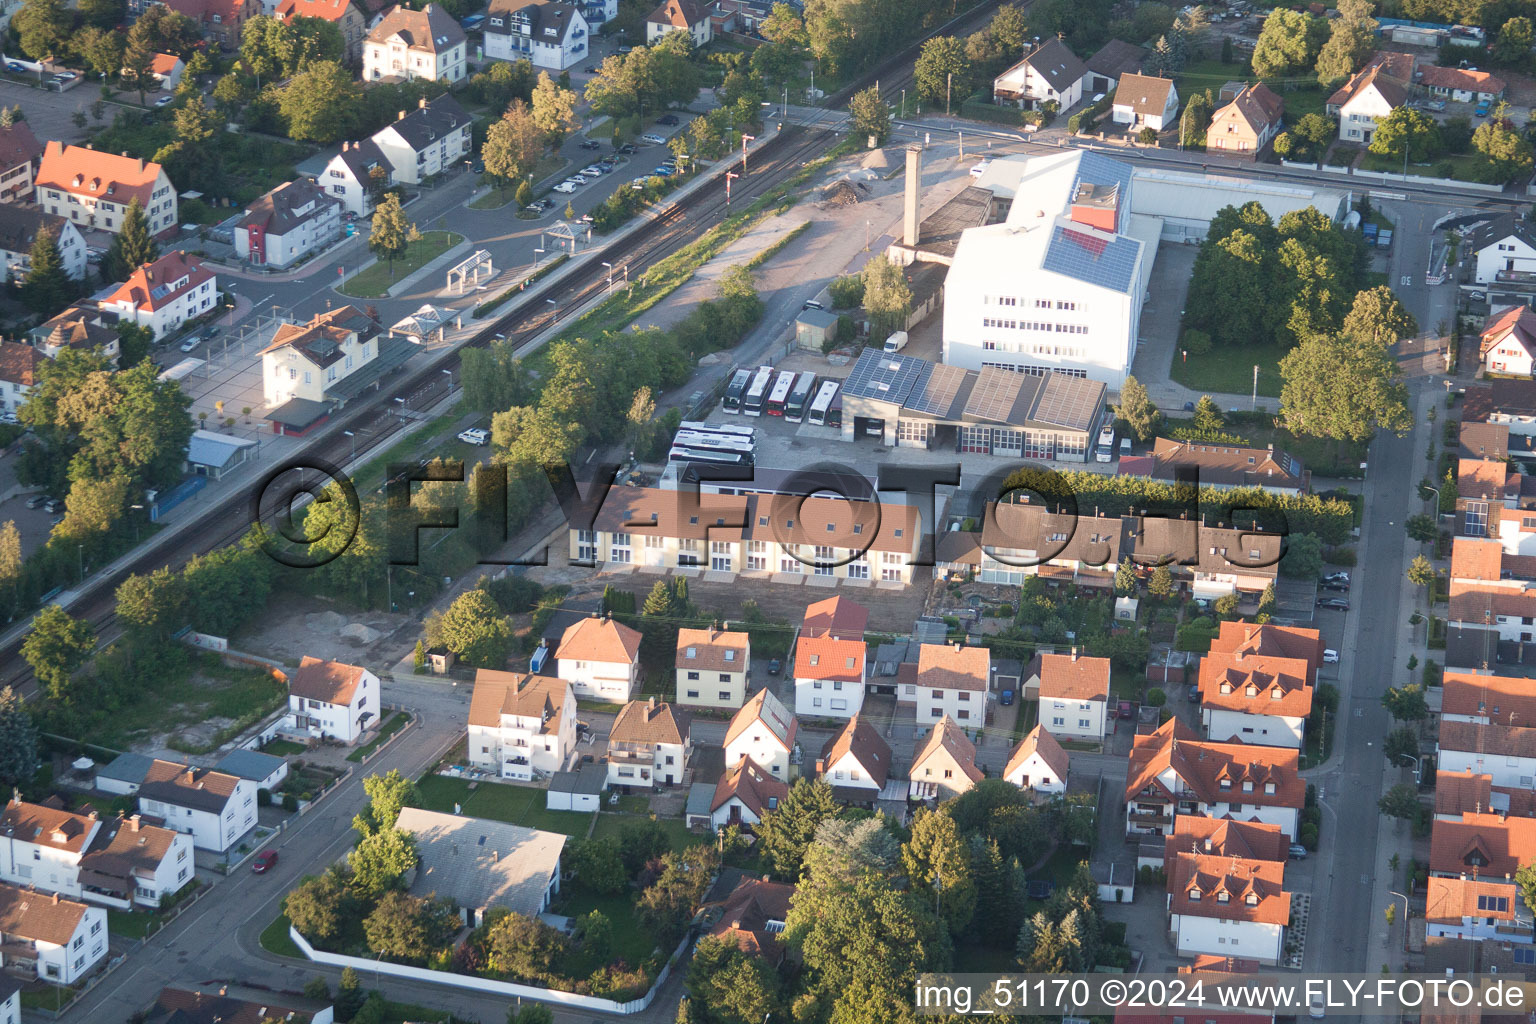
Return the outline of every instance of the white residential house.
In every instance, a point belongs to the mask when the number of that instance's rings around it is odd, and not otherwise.
[[[189,835],[144,823],[138,814],[104,823],[81,863],[81,895],[84,900],[122,909],[135,905],[157,909],[165,898],[178,892],[191,882],[195,873],[193,841]]]
[[[798,728],[797,720],[766,686],[750,699],[733,717],[728,727],[723,746],[726,765],[735,765],[743,758],[749,758],[774,778],[787,781],[790,776],[791,754],[795,747]]]
[[[1523,924],[1519,918],[1524,916],[1519,887],[1508,878],[1470,877],[1447,878],[1433,875],[1427,879],[1425,916],[1426,934],[1432,937],[1508,943],[1525,948],[1514,958],[1517,964],[1530,955],[1530,946],[1534,941],[1528,917]]]
[[[1516,726],[1441,720],[1437,749],[1437,769],[1452,772],[1466,772],[1490,776],[1493,786],[1526,789],[1536,787],[1536,727]]]
[[[712,627],[708,629],[679,628],[675,663],[677,701],[680,705],[736,709],[744,704],[750,669],[750,635],[743,631],[725,631]]]
[[[264,395],[268,409],[275,409],[295,398],[324,403],[332,388],[374,361],[381,352],[378,325],[362,311],[352,306],[343,306],[317,315],[307,324],[286,323],[279,326],[267,348],[262,351]]]
[[[0,421],[13,421],[17,411],[26,400],[37,383],[39,366],[47,358],[37,347],[19,342],[0,341]]]
[[[696,48],[707,45],[713,37],[712,5],[694,0],[665,0],[646,17],[646,43],[653,45],[668,34],[677,31],[688,32]]]
[[[607,751],[608,785],[615,787],[657,788],[681,783],[691,751],[691,713],[651,699],[630,701],[620,711],[611,727]]]
[[[359,142],[343,142],[341,151],[328,162],[319,181],[329,194],[341,202],[345,211],[361,218],[372,212],[374,205],[373,195],[394,183],[394,168],[375,141],[367,139]]]
[[[246,208],[245,216],[235,225],[234,234],[236,254],[254,265],[285,268],[313,252],[320,251],[341,237],[343,205],[340,198],[329,195],[319,185],[306,179],[285,183],[256,200]]]
[[[1327,110],[1339,118],[1339,140],[1369,147],[1378,123],[1390,115],[1393,110],[1407,102],[1414,58],[1405,54],[1378,54],[1379,62],[1373,62],[1357,73],[1327,101]]]
[[[1035,109],[1046,102],[1056,102],[1063,115],[1083,98],[1084,79],[1089,74],[1087,66],[1058,39],[1049,39],[1022,60],[997,76],[993,83],[994,101],[999,104],[1013,105],[1026,109]]]
[[[7,276],[20,281],[30,270],[30,250],[40,231],[46,231],[54,237],[66,275],[77,281],[83,280],[87,272],[87,248],[81,233],[71,221],[34,207],[26,207],[13,203],[0,204],[0,254]]]
[[[963,728],[978,728],[985,722],[991,675],[990,649],[982,647],[969,647],[958,644],[920,644],[915,673],[898,677],[897,703],[915,705],[918,726],[934,724],[947,716]]]
[[[817,766],[820,776],[830,784],[834,794],[842,803],[872,805],[885,787],[891,771],[892,751],[875,726],[861,716],[855,715],[839,733],[830,739],[823,748]]]
[[[1278,965],[1283,958],[1285,933],[1290,921],[1290,893],[1284,889],[1285,862],[1181,852],[1174,855],[1167,864],[1169,928],[1180,956],[1221,955],[1256,961],[1265,965]]]
[[[767,812],[775,810],[788,794],[788,783],[770,775],[751,758],[742,758],[722,776],[716,786],[711,803],[711,826],[717,830],[731,824],[749,826],[757,824]]]
[[[389,10],[367,35],[363,48],[363,77],[365,81],[425,79],[455,83],[465,76],[467,38],[459,22],[442,7],[429,3],[418,12],[399,5]]]
[[[1075,650],[1070,654],[1048,654],[1040,656],[1039,713],[1040,726],[1057,737],[1098,742],[1108,733],[1111,722],[1109,711],[1110,685],[1110,661],[1106,658],[1085,657]]]
[[[294,731],[316,739],[331,740],[348,745],[354,744],[381,720],[381,685],[377,676],[366,668],[305,656],[299,667],[289,678],[289,712],[285,725]]]
[[[1172,79],[1129,73],[1121,76],[1113,100],[1111,115],[1114,123],[1128,126],[1134,132],[1148,127],[1160,132],[1173,126],[1179,106],[1179,98]]]
[[[471,119],[452,95],[446,93],[434,100],[420,99],[416,110],[400,112],[398,118],[371,137],[393,168],[395,182],[417,184],[444,172],[471,153]]]
[[[817,718],[850,718],[860,710],[864,698],[866,655],[864,633],[868,620],[868,609],[840,596],[809,604],[794,650],[794,672],[797,716]]]
[[[957,724],[946,717],[934,725],[928,736],[915,751],[911,768],[908,789],[909,799],[943,801],[964,793],[984,778],[984,773],[976,764],[976,747]]]
[[[119,232],[131,202],[136,198],[143,208],[151,235],[159,235],[178,226],[177,192],[159,164],[91,149],[49,141],[44,152],[36,180],[38,206],[49,213],[65,217],[82,228]]]
[[[229,849],[257,824],[256,789],[254,782],[218,772],[154,759],[137,791],[139,809],[142,814],[162,819],[167,827],[191,836],[194,847],[221,853]]]
[[[1313,703],[1312,669],[1304,658],[1256,655],[1239,651],[1234,654],[1212,653],[1202,660],[1199,677],[1201,718],[1211,741],[1233,741],[1301,749],[1306,723]]]
[[[1482,285],[1503,281],[1525,281],[1525,275],[1536,274],[1536,226],[1525,218],[1504,212],[1474,227],[1471,244],[1476,256],[1476,281]]]
[[[564,631],[555,653],[559,677],[570,684],[577,697],[610,702],[629,701],[639,684],[639,652],[641,637],[638,631],[607,618],[594,615],[573,624]]]
[[[571,68],[587,57],[589,51],[591,22],[580,6],[555,0],[492,0],[484,27],[485,54],[488,58],[511,61],[527,59],[536,67],[558,72]]]
[[[34,970],[37,978],[58,985],[73,985],[88,975],[106,956],[108,947],[107,918],[105,909],[9,885],[0,885],[0,965]]]
[[[178,55],[166,53],[155,53],[150,68],[150,75],[158,84],[160,90],[172,94],[181,82],[185,68],[185,63]]]
[[[150,330],[158,340],[186,322],[214,311],[220,301],[217,277],[200,259],[177,249],[134,271],[127,280],[99,302],[102,311],[116,314],[119,319],[133,322]]]
[[[1295,841],[1306,787],[1298,773],[1299,751],[1290,748],[1204,741],[1179,719],[1174,717],[1151,733],[1134,737],[1125,792],[1127,835],[1169,835],[1174,829],[1177,816],[1231,817],[1278,826],[1290,841]]]
[[[1481,334],[1480,343],[1480,358],[1485,370],[1491,374],[1531,377],[1536,371],[1536,312],[1523,303],[1491,314]]]
[[[75,898],[81,897],[80,865],[102,826],[93,808],[89,814],[75,814],[52,806],[22,802],[15,794],[0,815],[0,880],[12,885],[31,887]]]
[[[504,778],[526,781],[563,771],[575,752],[577,711],[574,690],[563,678],[481,669],[476,674],[468,721],[468,760],[474,766],[491,771]]]
[[[1052,734],[1037,724],[1012,751],[1002,777],[1014,785],[1033,792],[1038,799],[1048,800],[1066,795],[1070,756]]]

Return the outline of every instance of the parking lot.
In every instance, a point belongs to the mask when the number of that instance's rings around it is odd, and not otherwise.
[[[77,110],[89,111],[91,106],[100,96],[93,83],[82,83],[61,93],[27,84],[12,76],[0,77],[0,104],[9,107],[20,106],[27,122],[34,134],[40,141],[57,140],[68,143],[81,142],[86,136],[86,132],[75,125],[71,118]],[[110,124],[119,107],[109,102],[102,124]]]

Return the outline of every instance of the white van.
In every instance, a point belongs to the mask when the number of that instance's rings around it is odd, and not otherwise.
[[[891,334],[884,343],[883,351],[886,353],[895,353],[901,351],[907,344],[909,339],[907,331],[898,331]]]

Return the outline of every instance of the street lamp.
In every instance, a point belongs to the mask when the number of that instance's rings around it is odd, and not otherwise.
[[[77,548],[79,560],[79,566],[80,580],[83,584],[84,573],[83,558],[83,544],[78,544]]]
[[[139,542],[140,534],[138,518],[134,516],[135,536],[135,540],[136,546]],[[130,506],[131,511],[142,512],[145,506],[141,504],[134,504]]]
[[[402,397],[396,397],[392,400],[400,405],[400,418],[403,419],[404,415],[406,400]]]
[[[742,173],[745,175],[747,168],[748,143],[755,140],[756,136],[742,134]]]
[[[558,319],[559,313],[559,306],[557,300],[553,298],[548,298],[544,301],[552,307],[552,314],[554,319]]]
[[[951,97],[952,87],[952,79],[953,77],[952,72],[947,74],[946,79],[946,117],[950,116]]]
[[[537,269],[542,256],[546,251],[545,249],[536,247],[533,251],[535,258],[534,268]]]
[[[1408,937],[1409,931],[1408,927],[1409,911],[1408,897],[1404,894],[1389,890],[1389,895],[1403,899],[1404,910],[1403,916],[1404,938],[1404,946],[1405,952],[1408,948]]]
[[[613,264],[608,261],[602,261],[602,265],[607,269],[607,293],[611,294],[612,286]]]
[[[1416,785],[1421,782],[1419,758],[1412,755],[1402,754],[1401,757],[1408,759],[1414,762],[1414,768]]]
[[[900,112],[899,117],[904,119],[905,113],[905,98],[906,88],[901,88],[901,95]]]
[[[351,454],[349,458],[349,464],[355,460],[355,432],[348,430],[344,430],[342,433],[351,439]]]

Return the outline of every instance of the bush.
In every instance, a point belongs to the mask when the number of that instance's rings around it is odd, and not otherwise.
[[[839,344],[851,341],[856,337],[857,331],[856,324],[852,317],[841,313],[838,317],[836,332],[836,340]]]
[[[270,790],[266,788],[259,788],[257,794],[257,803],[259,807],[271,806],[272,802],[272,794]]]
[[[1153,707],[1161,708],[1166,704],[1167,698],[1166,694],[1162,689],[1154,687],[1147,692],[1146,700],[1146,704]]]
[[[1312,824],[1302,825],[1299,831],[1299,840],[1302,846],[1311,851],[1316,851],[1319,841],[1319,835],[1317,826]]]
[[[282,801],[282,806],[285,811],[294,812],[298,811],[298,798],[292,793],[284,793]]]
[[[828,292],[834,309],[845,309],[858,307],[862,304],[864,293],[864,282],[861,275],[855,274],[838,277],[829,285]]]
[[[1203,331],[1191,329],[1184,332],[1179,346],[1192,355],[1201,356],[1209,354],[1212,348],[1212,342],[1209,334]]]

